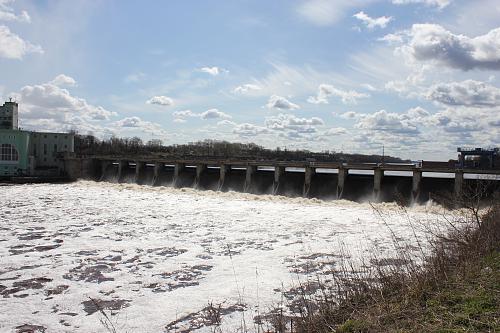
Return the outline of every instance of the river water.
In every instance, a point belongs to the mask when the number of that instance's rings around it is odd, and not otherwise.
[[[0,332],[14,332],[24,324],[51,332],[106,332],[98,307],[103,308],[119,332],[154,332],[211,331],[204,324],[207,303],[220,304],[222,311],[222,332],[232,332],[245,326],[248,331],[254,331],[253,317],[264,313],[281,301],[290,289],[305,281],[330,275],[345,248],[355,258],[368,258],[376,252],[379,257],[392,257],[393,248],[392,231],[399,239],[413,241],[415,230],[408,221],[417,221],[421,225],[436,223],[441,217],[440,207],[422,206],[410,208],[405,215],[394,204],[377,204],[377,211],[370,205],[351,202],[250,195],[232,192],[222,193],[207,191],[81,181],[69,184],[0,186]]]

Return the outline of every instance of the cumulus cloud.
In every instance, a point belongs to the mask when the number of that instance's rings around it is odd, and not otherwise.
[[[246,137],[253,137],[257,136],[261,134],[267,134],[270,132],[268,128],[248,123],[244,123],[240,124],[237,124],[233,129],[233,133],[239,135],[237,136]]]
[[[152,133],[156,135],[165,135],[166,133],[160,125],[152,122],[146,121],[136,116],[131,117],[127,117],[119,120],[111,124],[118,129],[131,130],[138,132],[145,132]]]
[[[38,53],[42,54],[43,50],[41,46],[32,44],[29,42],[24,40],[16,34],[12,33],[8,27],[0,24],[0,57],[11,59],[22,59],[26,55],[30,53]]]
[[[339,127],[334,127],[336,128],[331,128],[324,132],[323,135],[330,136],[336,136],[340,135],[347,134],[347,130],[345,128]]]
[[[417,126],[418,122],[413,119],[408,114],[390,113],[383,109],[372,114],[367,114],[362,117],[355,126],[357,128],[372,131],[388,132],[411,135],[419,133]]]
[[[31,19],[29,15],[26,11],[22,10],[20,14],[16,14],[11,6],[9,6],[9,3],[14,2],[10,0],[0,0],[0,21],[13,21],[26,23],[30,23]]]
[[[159,95],[161,96],[155,96],[146,101],[147,104],[150,104],[164,106],[171,106],[174,104],[173,100],[169,97]]]
[[[71,77],[64,74],[59,74],[61,75],[56,76],[50,83],[56,86],[63,87],[72,87],[76,86],[76,81]]]
[[[201,113],[200,116],[201,118],[205,120],[212,119],[228,119],[232,118],[231,116],[223,112],[216,109],[210,109],[206,111]]]
[[[349,112],[346,112],[340,115],[341,118],[346,119],[355,119],[359,116],[356,112],[352,111],[347,111]]]
[[[406,37],[400,50],[414,59],[420,61],[429,61],[441,64],[449,67],[466,71],[473,69],[481,69],[500,70],[500,28],[493,29],[486,34],[472,38],[467,36],[454,34],[438,24],[414,24],[410,30],[405,33]]]
[[[424,4],[424,5],[437,7],[440,9],[442,9],[448,6],[452,1],[453,0],[392,0],[393,5],[394,4],[400,5],[411,4]]]
[[[371,97],[369,94],[361,93],[357,92],[353,90],[346,91],[338,89],[331,85],[325,84],[321,84],[318,89],[318,92],[316,96],[311,96],[308,98],[308,102],[314,104],[329,104],[328,97],[333,96],[340,97],[344,104],[356,104],[358,99]]]
[[[244,84],[237,87],[232,91],[235,93],[242,94],[246,94],[253,91],[257,91],[262,89],[259,85],[253,84]]]
[[[430,100],[446,105],[455,106],[478,107],[496,107],[500,106],[500,89],[490,84],[472,80],[461,81],[463,82],[442,83],[432,86],[425,96]]]
[[[298,109],[301,107],[299,105],[295,104],[283,97],[276,95],[272,95],[269,99],[268,103],[266,105],[267,108],[271,109],[288,110],[293,110]]]
[[[211,75],[214,76],[216,76],[220,74],[225,72],[227,73],[228,71],[222,68],[221,68],[214,66],[212,67],[204,67],[200,68],[200,71]]]
[[[268,129],[280,131],[285,131],[289,130],[302,133],[313,133],[317,131],[315,126],[324,125],[324,121],[320,118],[316,117],[308,118],[300,118],[293,115],[287,114],[279,114],[278,116],[272,117],[266,117],[265,124]]]
[[[68,90],[63,88],[63,86],[76,86],[76,81],[67,75],[61,74],[52,80],[46,83],[35,85],[28,85],[21,88],[20,92],[11,94],[20,102],[20,114],[21,126],[31,129],[54,131],[65,131],[75,129],[82,132],[92,132],[101,135],[111,134],[110,129],[102,126],[102,122],[109,120],[117,114],[108,110],[101,106],[89,104],[85,99],[72,95]]]
[[[177,111],[173,112],[174,121],[179,122],[184,122],[187,118],[191,117],[196,118],[200,118],[204,120],[223,119],[229,119],[233,118],[229,115],[225,113],[214,108],[200,113],[196,113],[189,110]]]
[[[382,17],[373,18],[368,15],[362,11],[361,11],[357,13],[352,16],[359,20],[369,29],[373,29],[378,27],[381,28],[385,28],[393,19],[392,17],[380,16]]]

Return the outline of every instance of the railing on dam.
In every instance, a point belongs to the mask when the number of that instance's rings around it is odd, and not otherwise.
[[[427,200],[432,192],[446,191],[459,195],[467,182],[474,181],[467,175],[475,175],[475,178],[487,178],[499,180],[500,170],[488,170],[423,167],[410,164],[353,164],[332,162],[235,160],[208,160],[127,158],[96,157],[91,159],[80,159],[79,171],[74,178],[91,178],[104,181],[125,182],[158,186],[189,187],[222,191],[232,190],[250,193],[282,194],[309,197],[320,197],[358,199],[363,196],[368,196],[370,200],[393,200],[396,195],[402,195],[413,201]]]

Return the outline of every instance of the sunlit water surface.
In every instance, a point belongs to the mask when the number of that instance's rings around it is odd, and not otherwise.
[[[223,305],[222,330],[230,332],[245,326],[249,332],[255,330],[254,317],[267,311],[283,299],[284,292],[305,281],[329,276],[345,248],[356,258],[368,258],[375,252],[380,256],[391,256],[393,247],[392,232],[400,239],[413,239],[415,230],[408,224],[408,219],[424,224],[439,221],[439,207],[411,207],[406,216],[394,204],[376,205],[386,218],[381,218],[371,205],[342,201],[326,201],[193,190],[80,181],[76,183],[60,185],[22,185],[0,186],[0,331],[14,331],[22,325],[33,325],[46,328],[48,332],[106,332],[99,312],[92,299],[105,308],[117,330],[130,332],[211,331],[204,325],[206,317],[204,309],[209,302]]]

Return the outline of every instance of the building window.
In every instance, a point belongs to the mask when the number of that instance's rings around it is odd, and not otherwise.
[[[58,152],[57,151],[57,144],[54,144],[54,153]]]
[[[37,154],[37,147],[36,143],[33,147],[33,154],[36,158]]]
[[[0,147],[0,160],[3,161],[18,161],[19,159],[19,155],[17,150],[14,145],[8,144],[2,144]]]
[[[44,155],[47,155],[47,144],[44,144]]]

